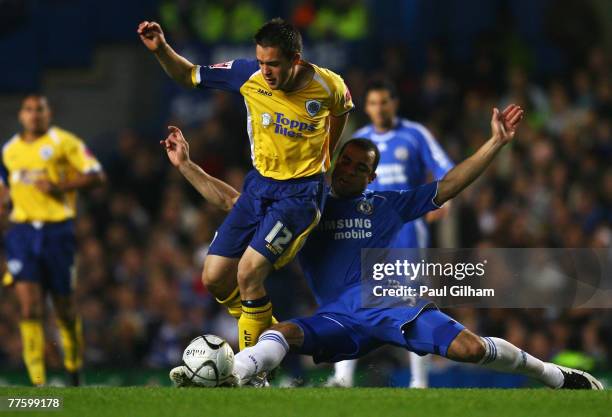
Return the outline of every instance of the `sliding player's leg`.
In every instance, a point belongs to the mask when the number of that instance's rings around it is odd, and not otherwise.
[[[259,374],[268,372],[278,367],[288,352],[291,350],[299,349],[302,345],[304,340],[304,334],[301,328],[293,322],[282,322],[276,324],[261,334],[258,341],[255,345],[248,347],[236,354],[234,362],[234,373],[236,377],[238,385],[244,385],[250,382]]]
[[[448,355],[449,359],[465,362],[475,363],[488,368],[504,372],[521,374],[535,379],[552,388],[577,389],[602,389],[602,384],[589,374],[585,372],[560,366],[540,360],[503,339],[494,337],[480,337],[466,329],[458,335],[449,348]]]
[[[590,375],[582,372],[566,368],[561,368],[556,365],[544,362],[532,356],[503,339],[491,337],[480,337],[466,329],[459,323],[437,309],[429,309],[424,311],[414,320],[401,327],[407,348],[421,354],[432,353],[446,357],[452,360],[477,364],[498,371],[521,374],[538,380],[551,388],[596,389],[601,389],[601,384]]]
[[[362,334],[356,330],[348,317],[332,313],[326,313],[279,323],[262,333],[257,344],[242,351],[236,355],[234,369],[242,386],[260,373],[270,371],[277,367],[288,352],[312,356],[315,363],[328,362],[335,362],[359,357],[382,345],[380,341]]]

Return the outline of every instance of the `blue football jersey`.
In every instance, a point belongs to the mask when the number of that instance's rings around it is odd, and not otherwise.
[[[399,190],[412,188],[424,184],[427,179],[427,174],[431,172],[435,180],[441,179],[454,165],[450,159],[429,131],[423,125],[404,119],[398,119],[396,125],[386,133],[377,133],[373,125],[367,125],[354,133],[353,137],[366,138],[375,142],[379,149],[381,157],[377,170],[377,178],[370,184],[369,189],[377,191]],[[408,248],[427,247],[429,238],[426,222],[422,219],[418,219],[405,225],[403,229],[391,246]]]
[[[311,234],[298,256],[302,269],[319,305],[323,308],[332,304],[338,308],[348,312],[360,309],[361,250],[368,248],[388,248],[405,223],[422,216],[429,211],[439,208],[433,201],[437,191],[437,182],[432,182],[412,189],[400,191],[367,191],[357,198],[345,199],[329,196],[320,222]]]

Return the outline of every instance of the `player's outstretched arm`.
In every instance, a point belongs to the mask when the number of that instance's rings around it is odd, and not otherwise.
[[[155,56],[166,73],[175,81],[183,86],[193,88],[192,76],[192,72],[195,65],[174,51],[166,41],[165,37],[160,25],[155,22],[143,21],[138,25],[137,32],[142,42]]]
[[[164,146],[168,157],[170,161],[202,196],[210,203],[221,210],[230,211],[240,195],[240,193],[228,184],[208,174],[199,166],[190,160],[189,151],[189,146],[180,129],[174,126],[168,126],[170,132],[168,136],[165,140],[160,141],[160,145]]]
[[[458,165],[450,171],[439,181],[437,194],[434,201],[437,205],[441,205],[454,197],[481,175],[503,146],[511,141],[514,137],[519,124],[523,117],[524,111],[518,105],[510,104],[501,114],[498,109],[494,107],[491,121],[492,137],[471,156]]]

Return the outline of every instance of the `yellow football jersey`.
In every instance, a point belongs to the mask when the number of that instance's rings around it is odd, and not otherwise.
[[[261,175],[279,180],[310,176],[326,171],[330,164],[329,135],[329,116],[340,116],[353,108],[350,92],[340,76],[331,71],[312,64],[314,71],[313,79],[302,89],[288,93],[280,90],[271,90],[265,81],[256,60],[237,59],[233,61],[204,67],[195,66],[192,76],[193,84],[198,87],[220,89],[228,91],[239,92],[244,98],[247,111],[247,130],[250,142],[253,165]]]
[[[100,172],[102,168],[97,160],[87,149],[83,142],[73,134],[57,127],[51,127],[46,134],[32,142],[23,141],[18,133],[4,145],[2,152],[2,160],[4,171],[3,181],[8,185],[12,202],[11,221],[19,223],[24,222],[59,222],[75,217],[76,213],[76,191],[65,192],[58,196],[45,193],[39,190],[35,185],[36,180],[45,179],[53,183],[72,179],[79,173],[89,173]]]

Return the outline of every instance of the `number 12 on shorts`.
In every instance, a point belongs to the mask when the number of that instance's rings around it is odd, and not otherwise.
[[[292,232],[279,221],[278,220],[265,238],[267,248],[276,255],[281,254],[285,249],[285,245],[290,242],[293,236]]]

